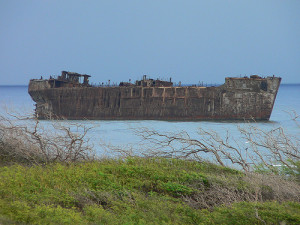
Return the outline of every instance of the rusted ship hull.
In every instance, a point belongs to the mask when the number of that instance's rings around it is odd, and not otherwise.
[[[57,118],[74,119],[125,120],[221,120],[242,120],[246,119],[263,120],[269,120],[281,80],[281,77],[269,77],[265,78],[226,78],[223,85],[216,87],[198,87],[194,86],[184,87],[150,87],[134,86],[102,87],[62,87],[54,88],[49,84],[49,80],[31,80],[29,84],[29,93],[36,104],[36,116],[41,119]]]

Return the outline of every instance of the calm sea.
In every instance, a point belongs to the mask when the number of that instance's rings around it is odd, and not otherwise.
[[[239,133],[236,127],[244,124],[244,122],[212,121],[181,122],[169,121],[160,121],[150,120],[142,121],[77,121],[76,122],[87,125],[92,125],[96,127],[88,134],[100,154],[102,150],[99,144],[99,141],[115,145],[135,145],[139,143],[140,138],[136,136],[134,130],[138,128],[146,127],[152,129],[158,130],[160,132],[175,132],[186,131],[193,137],[197,138],[197,132],[199,128],[208,129],[213,130],[221,134],[226,130],[230,131],[232,135],[238,137]],[[288,112],[294,111],[300,114],[300,84],[281,84],[276,100],[274,108],[269,122],[257,122],[256,124],[259,128],[269,130],[281,126],[289,133],[300,136],[299,129],[291,119]],[[34,110],[34,103],[27,92],[27,86],[0,86],[0,113],[5,113],[6,110],[11,111],[11,110],[23,113],[24,112],[33,114]],[[64,121],[63,123],[67,125],[73,121]],[[42,121],[42,123],[49,123],[46,121]]]

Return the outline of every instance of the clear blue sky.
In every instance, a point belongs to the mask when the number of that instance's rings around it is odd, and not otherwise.
[[[209,83],[223,83],[225,76],[235,76],[257,74],[266,76],[274,74],[283,77],[283,83],[300,83],[300,0],[208,0],[204,1],[198,0],[117,0],[98,1],[56,0],[19,0],[0,0],[0,85],[21,84],[28,84],[30,78],[59,74],[61,70],[92,74],[91,82],[104,82],[109,79],[115,82],[139,79],[144,73],[150,75],[154,78],[167,78],[172,76],[174,81],[181,81],[185,83],[197,83],[201,81]]]

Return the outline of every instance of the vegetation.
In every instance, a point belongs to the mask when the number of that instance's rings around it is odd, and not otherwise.
[[[66,163],[71,162],[90,160],[94,158],[93,146],[89,144],[89,140],[86,136],[87,132],[93,128],[76,123],[69,123],[68,126],[63,126],[58,120],[57,122],[51,121],[43,125],[36,118],[22,117],[12,114],[10,115],[0,115],[0,163],[3,165],[14,162],[28,165],[48,163],[58,162],[62,162]]]
[[[54,133],[49,133],[49,129],[41,127],[38,120],[26,120],[26,124],[20,122],[16,123],[10,118],[0,117],[0,224],[300,224],[299,143],[286,138],[282,130],[278,130],[283,136],[275,138],[278,133],[258,133],[263,139],[258,140],[253,137],[247,136],[255,154],[249,163],[236,147],[215,134],[206,132],[197,140],[190,139],[186,134],[180,135],[160,134],[154,131],[145,130],[141,135],[147,140],[152,139],[159,146],[141,157],[131,156],[109,159],[96,159],[86,137],[89,128],[83,127],[76,124],[68,127],[50,124],[54,129]],[[281,167],[272,167],[255,147],[260,145],[267,149],[283,163]],[[199,153],[206,153],[215,156],[217,164],[204,161]],[[225,160],[229,160],[234,164],[242,166],[240,171],[225,166]],[[181,143],[181,150],[173,148],[170,143]],[[129,153],[119,148],[120,153]],[[263,141],[269,136],[268,142]],[[255,159],[262,159],[254,163]],[[171,151],[165,150],[171,147]]]
[[[143,141],[143,149],[138,146],[132,146],[128,151],[122,147],[115,146],[114,151],[118,152],[122,155],[128,156],[141,155],[148,157],[158,156],[163,157],[191,159],[201,161],[208,158],[218,165],[225,166],[233,166],[247,172],[251,172],[258,169],[262,171],[267,171],[278,174],[287,172],[288,169],[291,174],[295,175],[300,171],[297,169],[300,159],[300,136],[296,134],[287,134],[285,130],[281,126],[270,129],[262,129],[257,127],[255,123],[246,123],[236,127],[239,134],[236,138],[230,130],[224,129],[224,132],[217,132],[213,130],[205,129],[199,127],[196,137],[191,137],[187,131],[175,132],[162,132],[144,127],[136,130],[136,134],[140,136]],[[300,126],[295,119],[296,128],[300,131]]]
[[[239,171],[211,164],[185,160],[157,158],[108,159],[99,161],[74,163],[68,164],[56,163],[35,166],[13,165],[0,168],[0,223],[5,224],[17,223],[42,224],[163,224],[221,224],[271,224],[283,222],[289,224],[299,224],[300,219],[299,188],[297,184],[282,180],[283,184],[271,185],[263,178],[259,184],[255,176],[248,175]]]

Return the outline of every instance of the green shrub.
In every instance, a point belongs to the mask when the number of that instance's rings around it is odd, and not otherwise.
[[[260,195],[270,196],[265,199],[274,199],[278,194],[274,188],[266,184],[255,186],[249,176],[240,172],[207,163],[200,163],[192,161],[157,158],[130,158],[117,160],[105,160],[89,162],[63,164],[57,163],[31,167],[16,165],[5,167],[0,167],[0,223],[33,224],[202,224],[210,224],[214,223],[233,224],[268,223],[277,223],[284,221],[291,224],[299,222],[300,206],[296,188],[300,186],[296,186],[295,193],[290,193],[287,199],[294,200],[294,203],[267,202],[263,203],[246,202],[234,203],[236,201],[255,201],[255,191],[259,191]],[[203,209],[209,206],[209,210]],[[221,204],[231,205],[230,207]]]
[[[300,203],[295,203],[289,202],[281,204],[277,202],[254,203],[244,202],[239,203],[235,203],[230,207],[220,207],[216,208],[212,213],[206,213],[209,211],[201,211],[206,214],[205,219],[206,223],[231,224],[280,224],[278,223],[287,224],[299,224],[300,220],[300,216],[299,212],[300,208]]]

